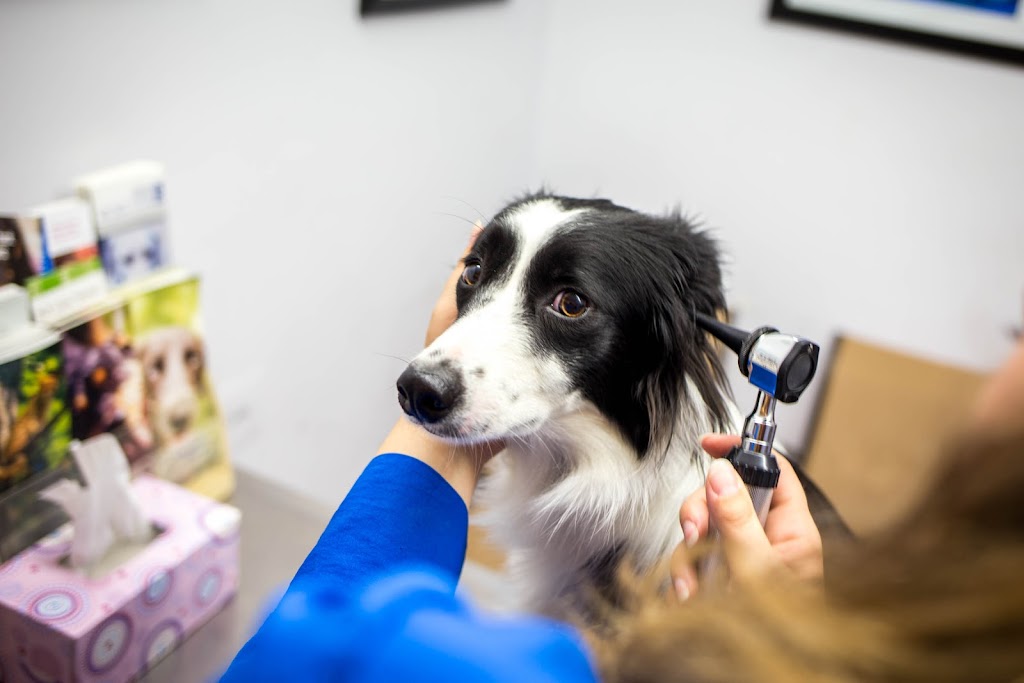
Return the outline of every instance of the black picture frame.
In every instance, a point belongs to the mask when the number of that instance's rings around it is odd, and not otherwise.
[[[769,15],[771,19],[827,29],[856,33],[881,39],[908,43],[933,49],[943,50],[1016,65],[1024,65],[1024,0],[1006,0],[1016,6],[1012,14],[981,7],[971,7],[967,2],[941,1],[903,0],[908,16],[894,19],[891,12],[880,12],[873,17],[870,3],[865,3],[856,15],[843,7],[849,4],[836,0],[771,0]],[[968,30],[948,26],[957,18],[970,18],[972,12],[977,13],[978,23],[1004,27],[996,34],[986,37],[984,26],[969,26]],[[1008,22],[1001,25],[1000,18]],[[891,1],[888,9],[894,7]]]
[[[362,16],[423,10],[469,4],[501,2],[505,0],[360,0],[360,15]]]

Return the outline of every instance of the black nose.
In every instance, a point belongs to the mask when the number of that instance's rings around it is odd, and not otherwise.
[[[179,415],[170,417],[170,425],[174,433],[179,434],[184,433],[190,425],[191,419],[191,415]]]
[[[435,423],[447,416],[457,404],[463,393],[462,385],[456,373],[443,367],[429,373],[422,372],[410,366],[402,373],[397,382],[398,398],[400,405],[405,413],[425,423]]]

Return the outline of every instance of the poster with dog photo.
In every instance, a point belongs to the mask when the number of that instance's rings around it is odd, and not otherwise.
[[[234,478],[227,456],[225,431],[206,369],[206,356],[199,316],[199,283],[197,278],[177,272],[156,275],[120,290],[103,313],[94,312],[86,321],[63,325],[69,403],[72,409],[74,438],[83,440],[104,432],[115,435],[135,471],[147,471],[211,497],[224,500],[233,490]]]
[[[66,517],[54,506],[38,500],[35,490],[69,474],[70,464],[66,457],[71,439],[71,415],[65,400],[65,384],[60,346],[53,335],[48,335],[44,348],[28,353],[19,353],[0,362],[0,562],[20,551],[65,521]]]
[[[124,307],[125,325],[138,371],[144,403],[143,409],[153,447],[145,467],[156,475],[185,485],[193,490],[218,499],[225,499],[234,488],[234,477],[228,460],[224,425],[207,371],[207,356],[200,318],[200,281],[194,276],[174,273],[145,280],[126,296]]]

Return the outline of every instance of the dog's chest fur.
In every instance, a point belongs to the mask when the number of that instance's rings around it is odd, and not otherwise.
[[[680,503],[702,484],[707,461],[699,445],[699,435],[711,430],[709,422],[698,415],[687,416],[687,427],[664,453],[649,459],[638,459],[632,447],[623,440],[620,430],[592,407],[555,420],[548,428],[511,445],[494,462],[494,467],[480,490],[481,519],[497,542],[508,552],[507,573],[517,594],[512,601],[521,608],[557,617],[580,616],[593,590],[601,591],[622,558],[643,569],[652,567],[682,539],[678,518]]]

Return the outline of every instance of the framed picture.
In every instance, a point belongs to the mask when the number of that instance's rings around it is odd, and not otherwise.
[[[423,9],[487,1],[494,2],[502,0],[360,0],[360,12],[363,16],[368,15],[402,11]]]
[[[852,31],[1009,62],[1024,64],[1024,0],[772,0],[770,18],[829,28]]]

